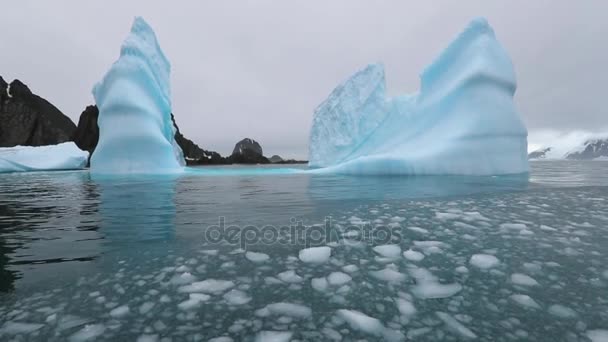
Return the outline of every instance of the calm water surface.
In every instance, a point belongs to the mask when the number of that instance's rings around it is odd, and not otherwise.
[[[211,175],[188,174],[179,177],[95,179],[86,171],[0,175],[0,340],[82,341],[86,340],[203,341],[218,337],[235,340],[435,340],[491,340],[588,341],[608,336],[608,162],[532,162],[530,177],[357,177],[283,173],[240,167],[203,169]],[[331,256],[316,255],[319,263],[308,263],[299,251],[309,246],[330,246]]]

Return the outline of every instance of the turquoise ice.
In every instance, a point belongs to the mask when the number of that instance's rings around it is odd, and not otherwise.
[[[184,164],[183,153],[174,138],[175,133],[171,118],[170,64],[160,48],[153,30],[142,18],[137,17],[134,21],[131,31],[122,46],[120,56],[105,76],[93,89],[93,94],[100,111],[98,122],[100,130],[99,142],[91,160],[91,172],[103,174],[162,174],[182,172]]]
[[[381,64],[371,64],[337,87],[315,111],[309,145],[309,166],[324,169],[320,172],[355,174],[424,174],[490,175],[528,173],[527,148],[527,130],[514,104],[513,98],[516,88],[516,80],[513,65],[506,51],[496,39],[494,32],[485,19],[479,18],[473,21],[421,75],[421,87],[418,93],[393,97],[386,96],[384,69]]]

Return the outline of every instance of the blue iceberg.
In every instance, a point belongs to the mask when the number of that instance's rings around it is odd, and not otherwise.
[[[100,82],[93,88],[93,94],[100,112],[98,122],[100,133],[98,145],[91,158],[91,172],[102,174],[158,174],[177,173],[183,171],[185,163],[181,149],[174,139],[175,129],[171,119],[170,72],[170,64],[160,48],[153,29],[140,17],[134,19],[131,31],[122,46],[120,56]]]
[[[418,93],[389,98],[386,94],[384,70],[381,64],[369,65],[336,88],[324,102],[315,110],[309,143],[309,166],[323,172],[354,174],[441,175],[494,175],[528,173],[527,146],[527,130],[514,104],[513,98],[516,88],[514,68],[508,55],[496,38],[494,32],[485,19],[479,18],[473,21],[421,75],[421,87]]]

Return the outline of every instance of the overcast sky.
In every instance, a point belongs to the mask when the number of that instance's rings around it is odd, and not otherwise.
[[[367,64],[380,61],[385,64],[389,94],[417,91],[421,72],[475,16],[486,16],[513,60],[518,78],[516,101],[531,134],[531,141],[550,132],[577,130],[600,131],[608,128],[608,113],[605,104],[608,75],[607,67],[608,1],[408,1],[175,1],[54,1],[0,0],[0,74],[8,81],[18,77],[35,92],[54,104],[75,122],[86,105],[93,103],[91,89],[118,57],[121,43],[128,33],[134,16],[143,16],[155,30],[162,48],[172,64],[173,111],[182,132],[202,147],[228,154],[238,139],[250,137],[260,141],[266,155],[278,154],[289,157],[306,157],[308,136],[313,110],[336,85]]]

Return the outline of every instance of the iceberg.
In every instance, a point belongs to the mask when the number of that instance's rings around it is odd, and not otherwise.
[[[88,152],[80,150],[73,142],[66,142],[57,145],[35,146],[19,146],[4,148],[0,148],[0,173],[33,171],[68,170],[85,169],[88,158]]]
[[[329,97],[315,109],[309,144],[309,166],[320,172],[354,174],[421,175],[494,175],[528,173],[527,148],[527,130],[514,104],[513,98],[516,88],[516,80],[513,65],[507,53],[497,40],[493,30],[484,18],[477,18],[461,33],[435,61],[422,72],[420,90],[413,94],[387,97],[384,70],[381,64],[369,65],[333,90]]]
[[[93,94],[99,109],[99,142],[91,158],[91,172],[101,174],[162,174],[182,172],[185,164],[182,151],[175,141],[175,128],[171,121],[170,64],[162,51],[152,28],[141,18],[137,17],[134,21],[131,31],[121,47],[120,56],[100,82],[94,86]]]

